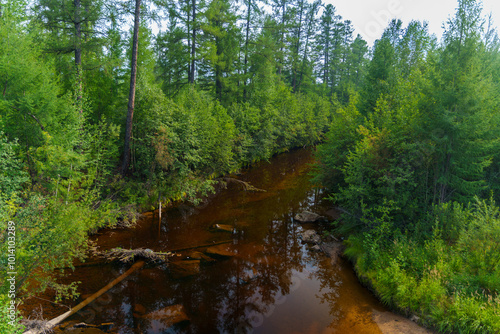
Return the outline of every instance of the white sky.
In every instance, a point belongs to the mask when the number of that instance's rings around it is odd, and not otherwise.
[[[337,8],[337,14],[341,15],[344,20],[351,20],[356,30],[354,34],[360,34],[371,46],[376,39],[380,38],[391,19],[398,18],[402,20],[404,28],[412,20],[427,21],[429,24],[429,32],[441,38],[443,30],[442,28],[443,24],[449,17],[454,15],[458,2],[455,0],[325,0],[326,4],[330,3]],[[483,16],[492,13],[495,26],[500,26],[500,0],[483,0]]]

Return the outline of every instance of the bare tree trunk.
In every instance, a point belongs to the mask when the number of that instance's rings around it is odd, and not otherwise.
[[[282,10],[281,31],[281,37],[280,54],[280,58],[278,66],[278,74],[281,75],[283,66],[284,64],[284,52],[285,32],[285,18],[286,4],[286,0],[282,0]]]
[[[301,68],[300,75],[298,82],[298,86],[297,91],[299,91],[303,81],[303,77],[305,69],[307,58],[307,53],[309,44],[309,40],[312,33],[312,29],[314,17],[313,14],[314,12],[312,8],[311,10],[311,17],[309,18],[308,27],[305,44],[304,48],[302,64]]]
[[[75,14],[74,24],[75,30],[75,63],[76,69],[77,91],[77,108],[80,115],[83,111],[82,105],[82,93],[83,89],[82,84],[81,61],[81,39],[82,35],[81,28],[81,18],[80,16],[81,4],[80,0],[74,0]]]
[[[194,83],[195,65],[196,40],[196,0],[192,0],[192,26],[193,24],[191,47],[191,62],[190,79],[190,83]]]
[[[124,175],[127,173],[130,161],[130,144],[132,133],[133,117],[135,101],[136,78],[137,68],[138,39],[140,19],[140,12],[141,0],[136,0],[134,25],[133,44],[132,50],[131,73],[130,88],[129,93],[128,110],[126,124],[125,138],[124,145],[123,160],[121,170],[121,174]]]
[[[297,92],[297,72],[299,65],[297,64],[299,61],[300,44],[300,40],[302,33],[302,19],[304,7],[304,0],[302,0],[300,4],[300,7],[298,23],[298,29],[296,37],[295,54],[294,56],[293,71],[292,88],[293,92]]]
[[[187,4],[186,8],[187,16],[187,20],[186,24],[187,28],[187,40],[188,52],[191,52],[191,41],[190,28],[191,24],[190,19],[190,7],[189,9],[190,0],[187,0],[186,4]],[[190,55],[187,66],[188,78],[188,83],[192,83],[191,76],[191,53]]]
[[[223,100],[222,99],[223,84],[222,81],[223,70],[219,62],[217,62],[215,68],[215,80],[216,96],[219,101]],[[221,42],[219,37],[216,37],[215,39],[216,49],[216,53],[219,60],[220,55],[221,57],[222,51]],[[222,25],[217,20],[216,25],[218,26]]]

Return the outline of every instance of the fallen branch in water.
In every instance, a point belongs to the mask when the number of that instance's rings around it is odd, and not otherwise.
[[[210,247],[222,244],[231,243],[233,240],[226,240],[224,241],[207,243],[202,245],[192,246],[170,250],[165,252],[155,252],[149,249],[137,248],[139,249],[128,249],[114,248],[108,251],[101,252],[94,249],[92,255],[104,258],[108,261],[119,261],[123,263],[127,263],[132,262],[137,258],[139,258],[155,262],[167,262],[169,258],[175,256],[175,254],[179,252],[201,248]],[[97,261],[96,263],[91,265],[100,265]]]
[[[228,184],[231,183],[235,183],[241,186],[242,186],[243,190],[246,191],[266,192],[268,192],[266,190],[257,188],[250,184],[250,183],[233,178],[228,177],[224,177],[223,180],[225,182]]]
[[[128,249],[114,248],[106,252],[102,252],[98,255],[100,255],[108,260],[113,261],[117,260],[118,261],[125,263],[133,262],[136,258],[139,258],[155,262],[160,261],[167,262],[169,257],[175,256],[172,252],[155,252],[149,249],[137,248],[139,249]]]
[[[39,334],[43,333],[48,330],[50,330],[57,325],[86,306],[99,297],[108,291],[117,284],[122,281],[134,272],[139,269],[143,267],[145,263],[144,261],[139,261],[133,265],[124,273],[109,283],[104,287],[100,290],[75,307],[63,314],[53,319],[48,322],[45,322],[41,328],[31,329],[23,334]]]

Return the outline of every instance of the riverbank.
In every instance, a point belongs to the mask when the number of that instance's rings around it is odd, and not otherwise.
[[[425,328],[419,324],[420,319],[415,316],[405,317],[391,311],[373,309],[371,315],[372,319],[377,325],[381,333],[386,334],[433,334],[437,333],[431,329]],[[331,266],[334,267],[339,265],[339,261],[346,260],[344,254],[345,247],[343,242],[339,241],[331,235],[323,233],[326,230],[311,225],[307,231],[313,231],[317,233],[311,233],[303,232],[303,239],[313,247],[316,247],[329,257]],[[371,291],[376,295],[377,292],[366,278],[360,277],[358,272],[356,272],[358,278],[362,284],[366,286]],[[331,220],[336,220],[339,218],[338,211],[330,210],[322,213]],[[355,263],[350,262],[355,270]]]
[[[329,204],[323,202],[321,190],[311,187],[308,174],[312,160],[310,150],[300,150],[274,157],[270,163],[263,162],[237,176],[239,179],[265,191],[245,191],[237,184],[231,184],[199,206],[183,204],[163,211],[160,224],[157,212],[146,213],[139,221],[135,229],[103,230],[92,239],[102,252],[119,246],[123,249],[148,248],[156,252],[230,240],[231,256],[209,262],[201,260],[195,271],[186,277],[176,277],[171,267],[166,265],[146,266],[68,320],[97,324],[112,322],[116,325],[112,330],[123,334],[156,333],[155,329],[165,325],[157,317],[157,311],[181,304],[190,321],[171,330],[181,332],[186,325],[193,332],[230,332],[243,327],[258,333],[308,333],[314,328],[329,333],[381,333],[373,317],[374,312],[389,312],[373,295],[359,284],[349,263],[342,259],[333,267],[329,257],[312,250],[300,241],[300,234],[310,227],[294,220],[295,215],[305,210],[317,212],[328,211]],[[107,283],[127,270],[129,266],[111,263],[96,266],[80,267],[59,283],[82,282],[78,290],[81,297],[74,302],[63,302],[71,308],[100,289]],[[64,307],[34,299],[32,308],[41,304],[46,318],[53,318],[68,310]],[[191,255],[183,253],[171,261],[194,261],[186,257]],[[217,225],[231,226],[230,231],[216,231],[213,227]],[[212,257],[205,248],[198,248],[199,253]],[[52,301],[53,296],[38,296]]]

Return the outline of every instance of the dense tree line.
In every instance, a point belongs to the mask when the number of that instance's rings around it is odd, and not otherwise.
[[[217,177],[289,149],[317,143],[328,129],[338,105],[349,101],[350,92],[358,89],[367,63],[368,46],[359,36],[354,40],[351,24],[340,17],[333,6],[302,0],[265,2],[254,0],[239,2],[226,0],[146,1],[121,1],[55,0],[15,1],[0,1],[0,226],[2,268],[7,266],[7,223],[12,220],[16,227],[16,293],[23,296],[50,288],[65,296],[73,295],[75,286],[58,286],[54,268],[71,267],[73,259],[86,256],[88,234],[102,227],[133,220],[133,212],[154,209],[156,201],[190,200],[195,202],[212,189]],[[0,284],[1,306],[8,305],[7,284]],[[160,32],[154,35],[151,26],[160,23]],[[7,271],[2,270],[1,279],[5,283]]]
[[[399,20],[392,21],[375,45],[363,85],[356,96],[336,113],[325,143],[318,148],[317,181],[329,188],[333,200],[346,212],[339,231],[348,235],[346,254],[352,257],[361,276],[371,283],[383,301],[409,314],[416,314],[426,323],[444,332],[495,333],[500,330],[499,304],[500,282],[500,259],[499,254],[500,222],[499,209],[493,202],[499,200],[500,116],[500,58],[498,37],[482,16],[480,3],[472,0],[459,0],[455,17],[448,19],[441,42],[429,36],[425,25],[415,21],[404,27]]]
[[[346,212],[340,229],[348,236],[346,253],[355,260],[358,272],[371,282],[384,301],[419,316],[442,331],[495,332],[499,330],[500,259],[498,255],[499,215],[493,200],[499,197],[500,64],[498,38],[482,18],[480,5],[474,0],[459,0],[456,16],[448,21],[442,41],[428,35],[426,23],[393,21],[371,50],[361,36],[354,36],[351,22],[342,18],[332,4],[301,0],[246,0],[239,2],[226,0],[142,1],[37,0],[0,2],[0,231],[6,231],[8,220],[17,223],[17,292],[22,294],[52,288],[67,296],[73,294],[74,286],[57,286],[53,269],[70,266],[75,257],[85,257],[88,234],[101,227],[131,220],[133,211],[152,209],[160,196],[164,201],[196,200],[213,189],[217,177],[286,150],[325,141],[319,148],[316,182],[328,188],[335,202]],[[7,243],[2,242],[0,260],[6,266]],[[6,305],[6,285],[0,285],[1,306]],[[154,35],[152,27],[161,22],[161,29]]]

